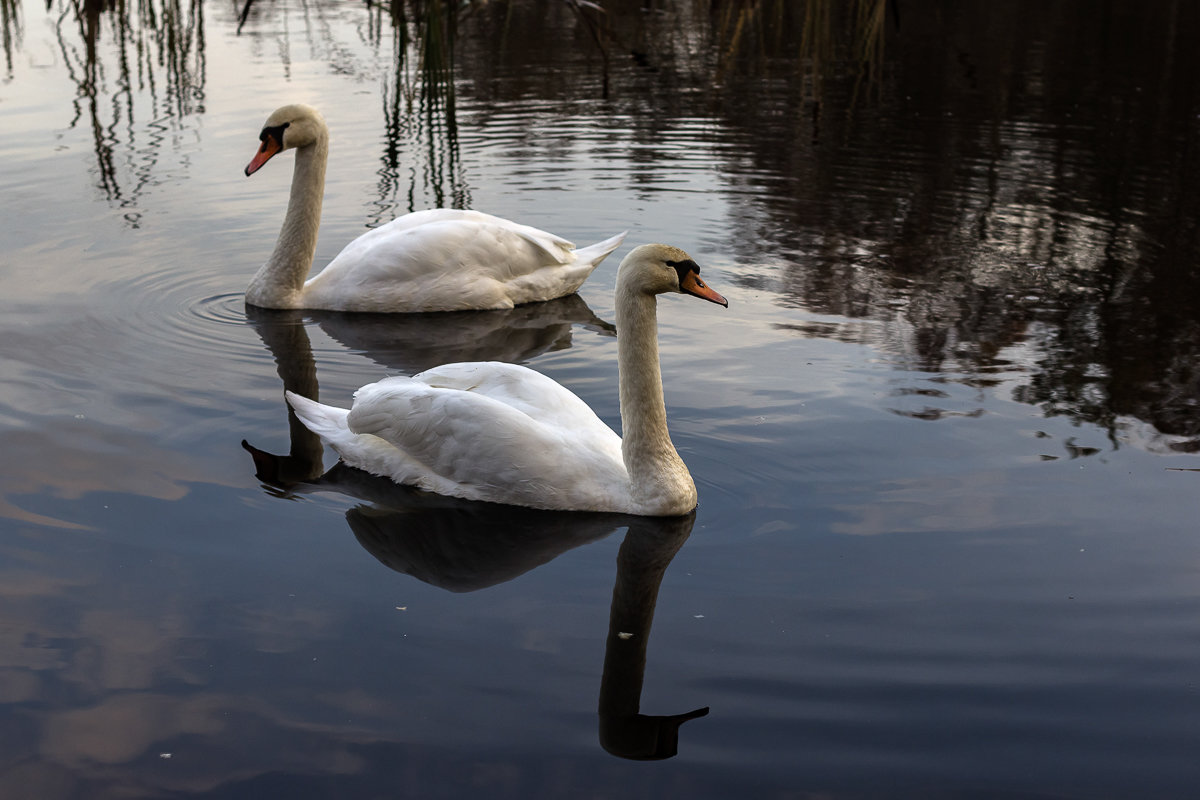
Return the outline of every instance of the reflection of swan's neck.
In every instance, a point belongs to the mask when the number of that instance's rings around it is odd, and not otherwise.
[[[697,499],[694,483],[671,441],[668,430],[658,351],[655,296],[639,290],[623,281],[619,272],[615,305],[616,310],[623,459],[630,476],[635,502],[657,506],[645,509],[647,513],[682,514],[694,508]]]
[[[598,707],[600,741],[605,750],[620,757],[640,760],[670,758],[678,752],[679,727],[689,720],[707,715],[707,707],[676,715],[642,715],[640,708],[648,642],[658,593],[666,568],[690,533],[695,517],[695,513],[651,524],[644,521],[631,525],[619,551]]]
[[[278,373],[285,389],[313,399],[320,399],[315,360],[301,312],[271,310],[251,307],[247,309],[247,316],[275,359]],[[244,445],[254,457],[257,475],[265,482],[278,486],[283,485],[291,489],[295,483],[315,481],[323,472],[323,448],[320,438],[306,427],[288,407],[288,420],[290,435],[290,447],[288,456],[274,456]]]
[[[274,251],[252,280],[246,294],[246,301],[252,305],[271,308],[301,308],[301,291],[314,259],[321,213],[328,148],[328,137],[323,131],[313,143],[297,149],[287,212]]]
[[[599,703],[600,714],[610,716],[629,716],[639,712],[647,648],[658,594],[665,571],[690,534],[695,514],[666,520],[640,521],[631,524],[619,549]]]

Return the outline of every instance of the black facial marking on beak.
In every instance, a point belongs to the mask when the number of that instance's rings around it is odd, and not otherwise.
[[[678,275],[679,281],[682,286],[685,278],[689,272],[693,272],[698,275],[700,271],[699,265],[691,259],[681,261],[665,261],[666,265],[675,269]]]
[[[281,150],[282,150],[284,130],[291,124],[286,122],[276,126],[263,127],[259,138],[261,142],[266,143],[268,139],[272,139]]]

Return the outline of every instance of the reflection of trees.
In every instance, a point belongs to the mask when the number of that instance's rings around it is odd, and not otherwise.
[[[826,76],[832,73],[855,74],[857,91],[876,87],[881,77],[889,7],[894,18],[898,13],[898,0],[749,0],[713,0],[711,10],[713,46],[717,57],[717,80],[736,82],[742,91],[752,88],[751,84],[764,78],[780,80],[792,84],[806,102],[819,106]]]
[[[572,23],[564,5],[514,0],[482,9],[485,35],[476,42],[464,31],[459,63],[465,86],[482,99],[607,97],[605,111],[630,119],[630,136],[655,170],[666,156],[654,147],[684,120],[710,114],[721,119],[722,168],[740,238],[729,247],[747,261],[740,280],[780,291],[782,302],[825,314],[882,321],[885,325],[797,325],[803,333],[872,342],[894,352],[912,370],[957,373],[972,386],[995,383],[1015,368],[1008,350],[1017,345],[1036,354],[1017,399],[1114,431],[1120,417],[1135,416],[1171,437],[1200,437],[1196,364],[1200,359],[1200,332],[1192,321],[1200,284],[1194,264],[1200,236],[1196,200],[1200,57],[1186,37],[1200,26],[1200,9],[1192,4],[1111,3],[1099,9],[1081,0],[1040,6],[979,2],[936,4],[883,0],[781,2],[773,0],[658,3],[650,14],[636,0],[606,0],[608,59],[599,58],[580,24],[574,38],[554,34]],[[791,263],[767,274],[750,265],[782,255]],[[548,148],[530,133],[529,148]],[[494,31],[504,32],[497,52]]]
[[[183,118],[202,109],[204,75],[203,0],[142,0],[132,6],[103,0],[61,1],[56,22],[58,41],[69,75],[78,88],[71,128],[86,120],[91,127],[97,163],[98,186],[112,203],[128,210],[126,218],[135,227],[140,217],[138,202],[146,187],[157,180],[154,173],[164,150],[172,146],[171,135]]]
[[[1199,332],[1194,313],[1200,282],[1193,262],[1198,251],[1196,117],[1200,104],[1197,55],[1185,38],[1199,21],[1195,7],[1155,6],[1127,19],[1115,5],[1104,12],[1072,2],[1032,8],[982,3],[957,5],[934,14],[905,4],[904,28],[889,43],[888,85],[868,123],[826,113],[820,138],[788,143],[761,136],[749,139],[757,166],[790,162],[806,182],[789,193],[771,193],[757,214],[746,249],[789,251],[796,259],[779,284],[790,300],[822,313],[906,320],[912,332],[898,347],[917,356],[918,368],[976,375],[1005,367],[1003,349],[1020,342],[1037,352],[1030,382],[1016,398],[1112,430],[1120,415],[1150,421],[1164,435],[1200,436]]]
[[[3,46],[5,61],[5,76],[7,80],[11,80],[13,71],[13,58],[14,52],[19,45],[22,32],[20,16],[20,0],[0,0],[0,42]]]
[[[1200,27],[1200,5],[1070,0],[1055,4],[911,3],[904,0],[684,0],[647,4],[643,0],[458,2],[447,0],[397,0],[369,6],[363,28],[334,23],[333,15],[365,13],[326,3],[306,4],[303,28],[266,27],[266,13],[290,13],[273,5],[246,9],[245,35],[281,38],[303,36],[338,72],[381,79],[386,125],[373,221],[426,205],[468,205],[470,197],[458,150],[458,113],[469,103],[472,129],[503,125],[506,148],[551,163],[575,143],[542,124],[513,126],[510,103],[536,101],[543,119],[593,114],[620,122],[597,148],[623,147],[630,185],[641,188],[672,167],[685,126],[716,118],[703,140],[727,185],[741,281],[778,290],[782,303],[821,313],[886,324],[797,325],[805,334],[864,339],[902,355],[905,365],[984,383],[1012,370],[1013,347],[1034,355],[1018,367],[1032,374],[1016,396],[1047,411],[1112,428],[1121,417],[1135,416],[1173,437],[1199,437],[1196,402],[1200,334],[1191,320],[1200,288],[1194,257],[1200,246],[1197,141],[1200,136],[1200,56],[1187,37]],[[60,41],[79,91],[78,118],[91,120],[101,187],[113,202],[134,207],[175,119],[198,108],[204,76],[200,0],[156,0],[110,7],[90,2],[61,6]],[[20,29],[13,0],[0,0],[6,47]],[[134,102],[148,94],[152,112]]]
[[[882,321],[883,325],[796,326],[807,333],[868,341],[896,353],[912,370],[959,373],[969,385],[987,385],[1018,369],[1032,373],[1017,399],[1115,432],[1121,417],[1137,417],[1168,437],[1200,437],[1200,334],[1193,313],[1200,289],[1194,254],[1200,252],[1199,161],[1200,59],[1188,36],[1200,26],[1200,8],[1193,4],[1063,2],[1054,4],[855,2],[748,0],[656,4],[653,14],[633,0],[607,0],[608,59],[581,45],[588,32],[580,25],[574,38],[552,35],[571,21],[553,4],[511,1],[479,14],[506,37],[498,53],[464,35],[459,62],[467,87],[489,102],[525,96],[575,98],[605,87],[606,112],[628,117],[637,152],[662,170],[662,153],[654,148],[685,120],[705,115],[720,117],[721,166],[740,238],[729,247],[747,261],[741,280],[778,289],[783,303],[825,314]],[[791,263],[767,274],[748,265],[782,255]],[[1013,347],[1034,355],[1031,363],[1011,364]],[[554,68],[535,71],[526,53],[538,41],[536,60]]]
[[[460,6],[439,0],[425,2],[393,3],[388,7],[393,35],[394,72],[384,83],[384,111],[387,139],[380,176],[380,210],[375,224],[386,222],[394,215],[397,195],[404,187],[400,177],[402,167],[401,144],[405,139],[423,142],[425,150],[424,167],[419,186],[416,171],[411,172],[403,208],[412,211],[424,206],[416,196],[418,187],[432,195],[432,206],[466,208],[470,206],[470,197],[459,160],[454,82],[454,43]],[[382,14],[377,7],[375,15],[378,21]],[[381,30],[382,24],[377,21],[374,29]]]
[[[286,69],[294,36],[303,36],[305,43],[339,73],[361,79],[379,80],[382,85],[382,106],[385,123],[377,194],[368,223],[374,227],[402,213],[433,206],[469,207],[470,195],[459,157],[455,100],[455,43],[460,17],[470,14],[476,3],[447,0],[397,0],[367,3],[363,28],[340,23],[347,8],[337,4],[319,3],[304,7],[305,24],[298,34],[286,24],[277,25],[268,14],[288,14],[288,10],[247,0],[241,11],[237,32],[248,37],[276,40]]]

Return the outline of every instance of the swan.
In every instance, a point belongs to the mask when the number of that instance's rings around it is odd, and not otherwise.
[[[624,439],[607,426],[579,397],[548,377],[523,366],[498,362],[451,363],[408,377],[390,377],[358,389],[350,410],[328,406],[287,391],[285,396],[301,422],[335,450],[345,463],[395,482],[454,497],[544,509],[613,512],[649,516],[674,516],[688,513],[698,504],[694,482],[672,443],[668,431],[657,343],[656,294],[683,292],[728,307],[726,299],[702,282],[696,262],[679,248],[654,243],[631,250],[618,267],[615,303],[618,351],[620,412]]]
[[[297,150],[287,212],[274,251],[253,278],[244,296],[249,305],[268,308],[372,312],[418,312],[510,308],[516,305],[547,300],[574,293],[598,264],[622,243],[625,232],[580,250],[557,235],[481,212],[469,210],[433,209],[411,213],[371,230],[349,243],[320,273],[305,281],[313,263],[320,219],[329,141],[328,127],[319,111],[301,103],[281,107],[269,116],[260,134],[260,147],[244,172],[249,177],[282,150]]]

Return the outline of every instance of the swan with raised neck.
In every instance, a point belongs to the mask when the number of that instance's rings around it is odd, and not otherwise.
[[[669,436],[657,341],[656,296],[665,292],[684,293],[726,306],[728,301],[701,281],[696,263],[680,248],[656,244],[638,247],[625,257],[618,270],[616,299],[620,410],[624,438],[616,434],[576,395],[544,375],[522,366],[496,362],[473,362],[444,365],[413,376],[388,378],[358,389],[350,410],[327,406],[288,392],[287,397],[301,422],[333,447],[346,463],[397,482],[456,497],[548,509],[616,512],[652,516],[688,514],[697,504],[696,486]]]
[[[670,439],[661,374],[657,326],[657,294],[681,290],[727,306],[725,299],[709,289],[699,278],[699,268],[685,251],[666,245],[645,245],[630,252],[618,269],[615,302],[623,460],[629,474],[631,499],[639,507],[660,508],[671,514],[686,513],[696,506],[697,496],[693,479]]]
[[[290,104],[273,111],[261,130],[259,150],[244,171],[249,177],[280,152],[295,150],[295,162],[286,215],[273,251],[251,281],[246,293],[246,303],[265,308],[384,312],[412,312],[499,309],[573,294],[602,260],[622,243],[624,233],[581,249],[555,234],[474,210],[433,209],[409,213],[353,239],[321,272],[306,280],[316,253],[330,140],[328,128],[320,112],[308,105]]]

